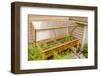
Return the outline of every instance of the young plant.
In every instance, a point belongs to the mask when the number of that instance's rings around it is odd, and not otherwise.
[[[50,44],[49,46],[46,42],[44,43],[42,43],[41,46],[43,49],[47,49],[50,48]]]
[[[62,59],[71,59],[72,57],[71,51],[68,49],[65,50],[65,51],[58,53],[59,52],[54,52],[53,57],[53,59],[59,59],[57,60]]]
[[[28,49],[28,60],[42,60],[42,56],[41,53],[40,48],[33,44],[29,44]]]
[[[54,51],[53,54],[53,59],[62,59],[61,55],[59,53]]]
[[[65,37],[65,41],[71,41],[72,40],[72,36],[70,35],[66,35]]]
[[[84,50],[82,52],[85,57],[88,58],[88,45],[89,44],[85,43],[82,49]]]

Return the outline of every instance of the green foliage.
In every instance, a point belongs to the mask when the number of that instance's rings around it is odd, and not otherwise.
[[[83,52],[83,54],[87,59],[88,57],[88,44],[86,44],[88,43],[84,44],[82,54]]]
[[[71,51],[69,49],[65,50],[65,51],[60,53],[54,52],[53,57],[53,59],[59,59],[57,60],[64,59],[71,59],[72,57]]]
[[[39,43],[35,43],[36,47],[39,51],[42,51],[43,49]]]
[[[43,50],[57,46],[65,42],[70,41],[72,40],[72,36],[70,35],[66,36],[64,38],[57,40],[55,41],[57,42],[51,42],[49,43],[43,42],[40,44],[38,43],[28,44],[28,60],[43,60],[41,53]],[[67,58],[69,56],[70,59],[70,53],[68,53],[68,50],[67,52],[63,54],[64,53],[60,54],[59,54],[55,52],[54,55],[54,59],[60,59]]]
[[[63,43],[65,42],[65,36],[64,38],[58,41],[58,42],[62,44]]]
[[[40,50],[40,48],[33,44],[29,44],[28,49],[28,60],[42,60],[42,56]]]
[[[56,52],[54,52],[53,55],[53,59],[61,59],[61,56]]]
[[[73,37],[70,35],[66,35],[65,37],[65,41],[71,41]]]
[[[40,46],[41,46],[42,50],[45,49],[47,49],[61,44],[68,41],[70,41],[74,38],[70,35],[66,35],[64,38],[56,40],[56,42],[53,42],[53,41],[49,43],[43,42],[42,43]]]
[[[42,43],[40,46],[44,49],[47,49],[53,47],[53,46],[45,42],[46,43]]]

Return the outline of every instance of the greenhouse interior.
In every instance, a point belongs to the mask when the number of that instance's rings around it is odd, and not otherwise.
[[[88,58],[88,19],[87,17],[69,16],[52,16],[36,15],[28,15],[28,60],[56,60],[73,59],[77,59]]]

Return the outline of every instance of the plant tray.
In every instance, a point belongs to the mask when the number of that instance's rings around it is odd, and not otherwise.
[[[54,52],[62,52],[62,51],[72,47],[75,47],[76,45],[76,48],[79,47],[80,43],[80,39],[73,37],[73,38],[71,41],[67,41],[59,43],[56,45],[55,45],[52,47],[46,49],[45,47],[42,51],[43,58],[46,59],[54,54]],[[51,41],[53,42],[48,42],[49,45],[53,44],[55,42]],[[62,39],[58,40],[56,41],[58,42]]]

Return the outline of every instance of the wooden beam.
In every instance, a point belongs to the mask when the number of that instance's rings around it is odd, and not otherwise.
[[[71,20],[74,22],[78,24],[88,25],[88,22],[86,22],[75,20]]]
[[[39,29],[34,29],[37,31],[45,31],[50,30],[59,29],[68,28],[68,26],[63,26],[65,27],[57,27],[51,28]]]

